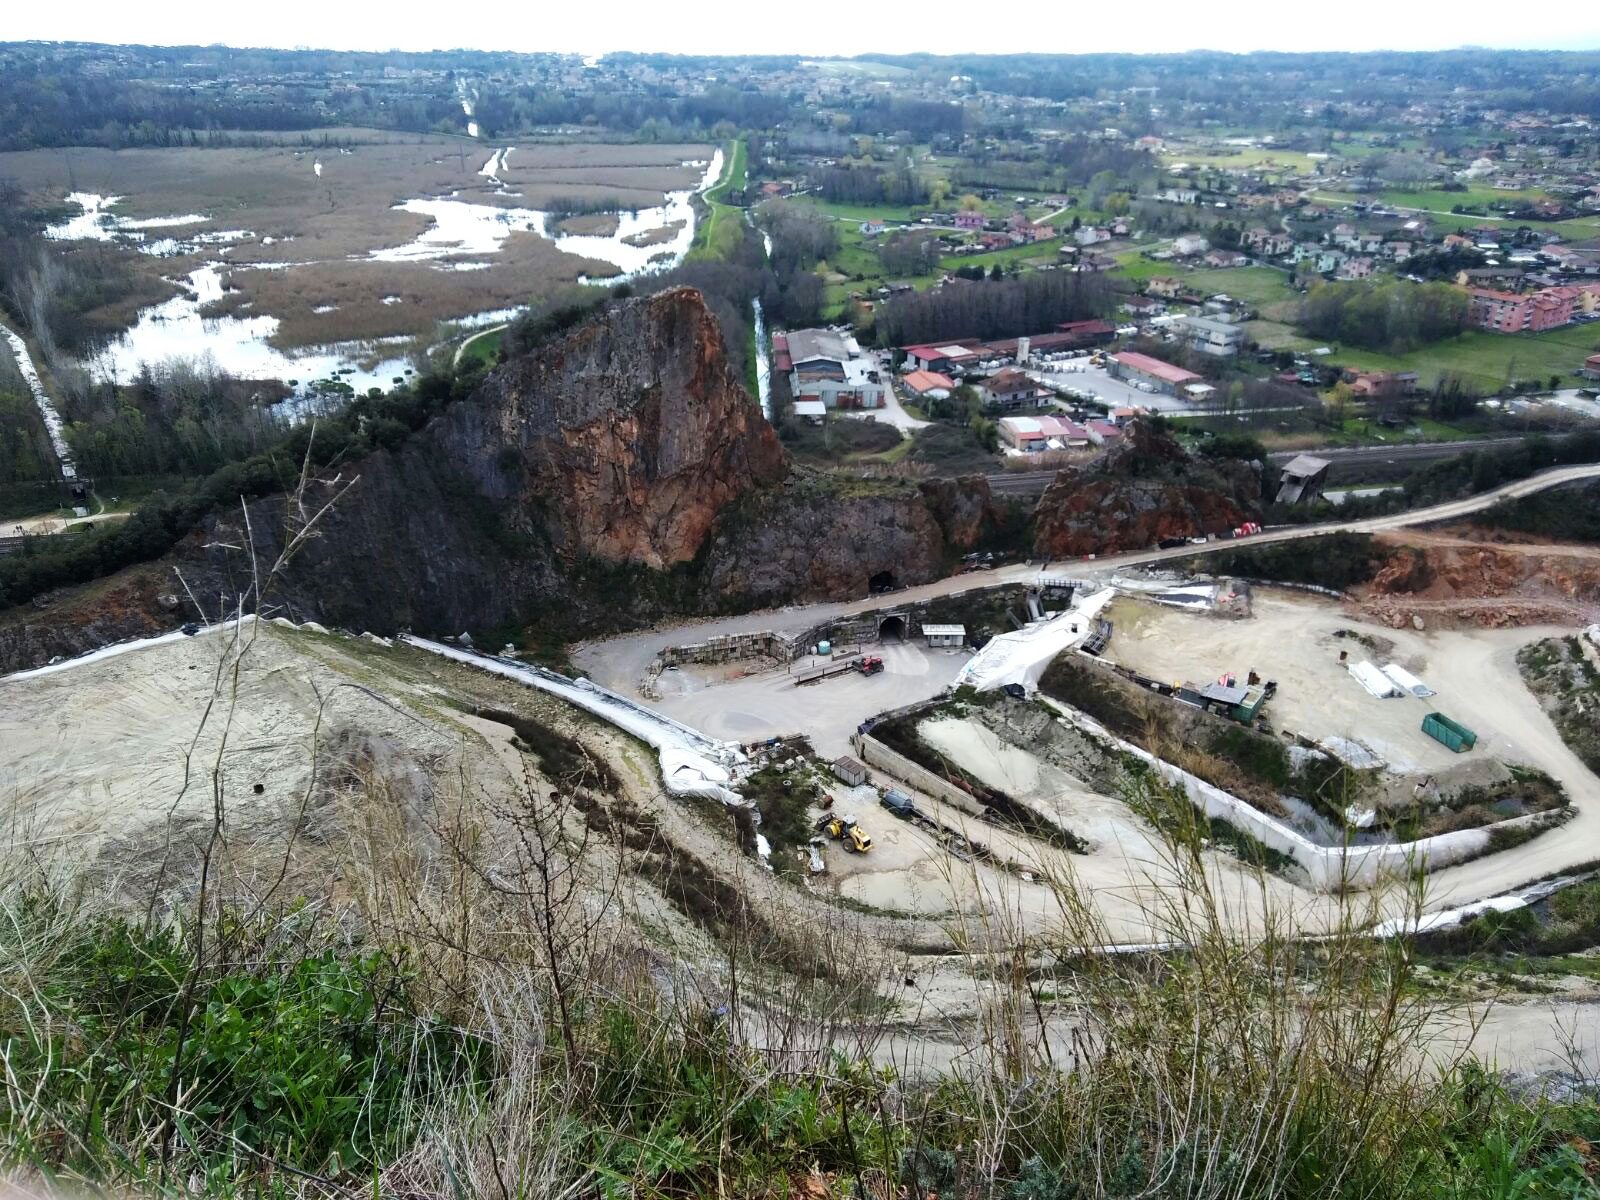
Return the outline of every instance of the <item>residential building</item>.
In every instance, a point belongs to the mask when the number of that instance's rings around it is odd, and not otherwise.
[[[979,231],[985,228],[987,221],[985,214],[980,211],[973,210],[969,211],[964,210],[955,214],[953,223],[957,229],[965,231]]]
[[[1579,373],[1589,380],[1600,380],[1600,353],[1586,357],[1584,364]]]
[[[1178,237],[1173,241],[1172,248],[1175,255],[1182,257],[1190,257],[1204,254],[1210,247],[1208,240],[1203,236],[1196,234],[1187,234]]]
[[[1199,192],[1193,189],[1167,188],[1154,193],[1154,199],[1171,203],[1192,205],[1199,203]]]
[[[1176,395],[1180,388],[1200,381],[1202,376],[1153,357],[1135,352],[1122,352],[1112,356],[1108,369],[1111,377],[1138,384],[1144,384],[1162,393]]]
[[[1186,316],[1180,320],[1179,327],[1187,345],[1191,348],[1218,357],[1229,357],[1238,354],[1245,340],[1244,330],[1240,325],[1210,317],[1198,316]]]
[[[1111,240],[1112,235],[1109,230],[1103,227],[1085,225],[1072,232],[1072,239],[1078,246],[1088,246]]]
[[[904,376],[902,381],[907,390],[916,398],[942,399],[948,397],[955,386],[954,381],[940,373],[924,370],[914,370]]]
[[[1372,258],[1364,256],[1357,256],[1348,259],[1340,265],[1337,271],[1337,278],[1344,280],[1358,280],[1370,278],[1374,274],[1375,266]]]
[[[1470,301],[1469,320],[1472,325],[1489,331],[1505,333],[1542,331],[1566,325],[1571,321],[1574,307],[1573,296],[1558,287],[1527,293],[1514,293],[1473,287],[1469,291]]]
[[[1287,232],[1270,230],[1264,227],[1256,227],[1246,232],[1242,237],[1242,243],[1253,252],[1261,257],[1272,258],[1281,257],[1290,253],[1294,247],[1294,239]]]
[[[863,236],[870,237],[882,234],[886,228],[885,222],[881,219],[871,218],[860,223],[859,230]]]
[[[1372,371],[1355,371],[1346,373],[1353,395],[1365,398],[1389,398],[1407,395],[1415,391],[1419,376],[1416,372]]]
[[[1121,310],[1135,316],[1144,317],[1158,315],[1165,311],[1166,306],[1162,301],[1145,295],[1134,294],[1125,298],[1120,306]]]
[[[1174,299],[1181,295],[1184,289],[1181,281],[1175,277],[1161,276],[1154,276],[1147,281],[1145,290],[1148,295],[1165,299]]]
[[[1038,397],[1040,389],[1038,384],[1023,372],[1015,370],[1005,370],[980,382],[977,389],[985,402],[1003,408],[1016,408],[1031,405]]]
[[[1223,269],[1241,267],[1247,264],[1248,260],[1246,255],[1237,251],[1222,249],[1216,249],[1209,252],[1204,256],[1203,261],[1208,267]]]

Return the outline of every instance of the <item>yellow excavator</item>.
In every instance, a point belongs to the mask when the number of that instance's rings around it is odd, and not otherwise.
[[[847,848],[857,853],[864,853],[870,850],[873,844],[871,837],[858,825],[853,817],[833,815],[826,818],[823,824],[823,829],[828,836],[843,843]]]

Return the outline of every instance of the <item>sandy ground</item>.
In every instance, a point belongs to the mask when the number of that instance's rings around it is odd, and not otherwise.
[[[1243,681],[1252,670],[1280,685],[1266,711],[1275,728],[1308,734],[1313,739],[1337,737],[1363,742],[1399,771],[1454,768],[1462,758],[1420,731],[1423,715],[1437,709],[1462,721],[1481,734],[1477,754],[1503,758],[1516,751],[1491,718],[1503,709],[1497,693],[1520,684],[1513,667],[1509,678],[1466,678],[1455,667],[1464,644],[1483,640],[1479,631],[1425,633],[1392,629],[1351,618],[1336,601],[1256,588],[1252,618],[1231,621],[1120,596],[1109,615],[1116,630],[1104,658],[1161,680],[1207,683],[1231,672]],[[1342,651],[1353,661],[1398,662],[1439,693],[1436,697],[1379,699],[1367,692],[1338,660]],[[1375,651],[1354,638],[1333,636],[1338,630],[1352,631],[1394,648],[1389,652]],[[1530,631],[1513,631],[1517,646],[1537,639]],[[1477,703],[1494,695],[1493,704]]]
[[[790,670],[778,668],[714,683],[701,668],[662,672],[658,682],[661,697],[654,707],[714,737],[743,742],[796,734],[808,735],[818,754],[828,760],[850,752],[850,735],[870,715],[937,695],[949,685],[968,657],[960,651],[929,650],[917,642],[869,647],[869,652],[884,658],[884,672],[871,676],[849,673],[802,686],[796,684],[792,673],[829,660],[808,657],[797,660]]]
[[[30,680],[0,683],[0,785],[14,846],[64,854],[85,865],[115,842],[138,844],[142,836],[164,826],[169,812],[179,827],[209,819],[217,794],[231,823],[294,813],[304,799],[319,750],[323,754],[339,729],[401,743],[432,759],[461,756],[461,733],[418,717],[353,685],[350,677],[304,655],[275,633],[264,631],[248,650],[236,693],[232,693],[230,639],[221,635],[192,638]],[[223,699],[213,704],[213,680]]]

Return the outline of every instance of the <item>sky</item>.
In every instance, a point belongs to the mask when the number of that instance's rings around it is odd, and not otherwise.
[[[91,40],[96,42],[418,50],[460,48],[596,53],[614,50],[717,54],[753,53],[854,54],[870,52],[1063,53],[1096,51],[1444,49],[1469,44],[1509,48],[1600,49],[1600,4],[1579,2],[1551,9],[1535,20],[1508,19],[1509,9],[1498,0],[1409,3],[1375,0],[1296,3],[1292,0],[1235,0],[1208,6],[1189,0],[1139,0],[1125,5],[1091,6],[1045,0],[991,12],[966,0],[926,0],[907,8],[833,6],[805,9],[759,0],[605,0],[598,9],[565,0],[460,9],[412,0],[277,0],[268,5],[166,0],[136,5],[120,0],[84,0],[61,6],[13,0],[0,27],[0,40]],[[465,17],[461,22],[440,21],[454,12]]]

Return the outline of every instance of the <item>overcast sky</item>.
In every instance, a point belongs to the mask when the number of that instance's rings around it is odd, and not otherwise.
[[[424,50],[455,47],[593,53],[615,50],[698,53],[1016,52],[1373,49],[1436,49],[1471,44],[1524,48],[1600,48],[1600,3],[1584,2],[1524,10],[1489,0],[1395,3],[1391,0],[1232,0],[1221,4],[1152,0],[1090,6],[1037,0],[989,8],[963,0],[926,0],[910,6],[794,5],[753,0],[612,0],[597,4],[565,0],[455,8],[410,0],[277,0],[269,5],[167,0],[134,4],[121,0],[84,0],[65,6],[10,0],[0,33],[4,40],[50,39],[140,43]]]

